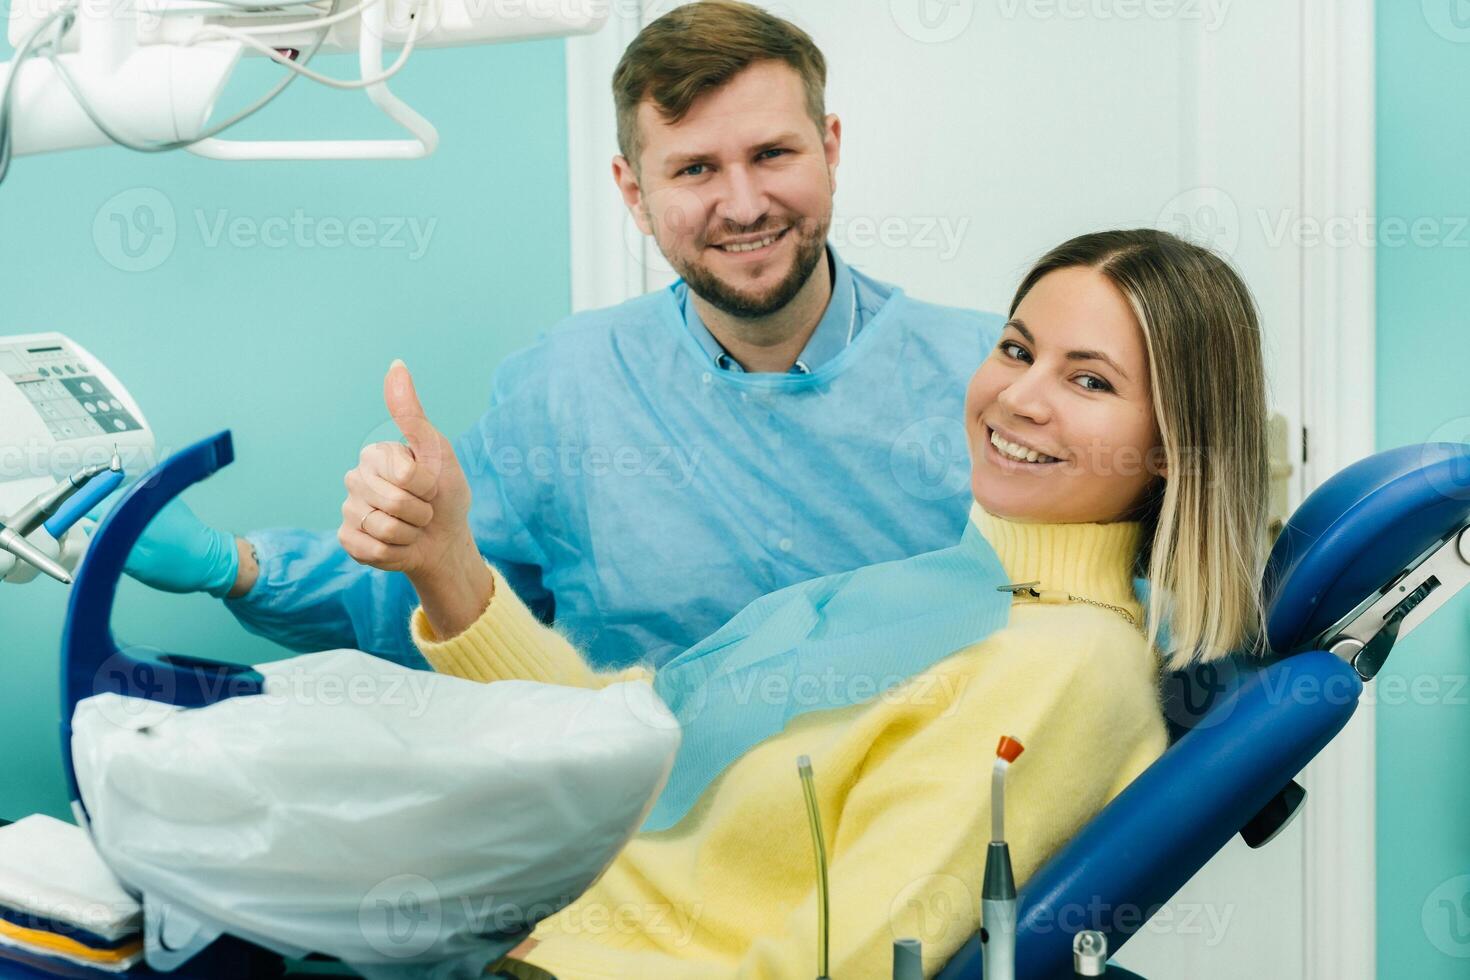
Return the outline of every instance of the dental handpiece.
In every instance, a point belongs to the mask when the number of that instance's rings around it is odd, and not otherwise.
[[[81,469],[28,503],[10,519],[10,526],[22,537],[30,534],[59,510],[63,504],[90,483],[95,478],[107,472],[120,472],[122,467],[120,456],[115,453],[109,464],[95,464]]]
[[[1004,837],[1004,783],[1008,769],[1025,749],[1020,742],[1008,736],[1001,737],[992,774],[992,839],[987,850],[982,890],[983,941],[982,952],[983,974],[987,980],[1014,980],[1017,918],[1017,897],[1009,849]]]
[[[71,575],[64,567],[41,551],[9,527],[0,522],[0,548],[26,562],[65,585],[70,585],[73,581]]]

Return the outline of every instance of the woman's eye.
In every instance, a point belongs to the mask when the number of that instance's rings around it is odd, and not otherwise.
[[[1097,387],[1083,385],[1084,390],[1096,392],[1110,392],[1114,390],[1108,382],[1094,375],[1081,375],[1080,380],[1092,381],[1097,383]],[[1029,352],[1016,342],[1006,341],[999,344],[999,349],[1006,352],[1006,356],[1018,359],[1007,353],[1011,349],[1018,350],[1029,356]]]

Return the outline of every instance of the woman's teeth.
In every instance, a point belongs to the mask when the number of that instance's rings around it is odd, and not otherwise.
[[[1051,463],[1059,461],[1057,458],[1049,456],[1008,441],[992,430],[991,437],[991,442],[1002,455],[1019,462],[1040,463]]]
[[[753,251],[768,246],[773,243],[781,236],[782,232],[778,232],[754,242],[719,246],[722,250],[733,253]]]

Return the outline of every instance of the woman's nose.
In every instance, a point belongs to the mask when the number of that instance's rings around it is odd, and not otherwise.
[[[1020,418],[1024,418],[1038,425],[1046,423],[1050,418],[1049,398],[1045,384],[1035,373],[1028,371],[1001,390],[996,397],[996,401],[1009,415]]]

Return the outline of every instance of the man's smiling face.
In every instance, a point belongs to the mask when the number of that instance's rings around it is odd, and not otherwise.
[[[629,174],[617,175],[642,232],[652,235],[666,259],[700,297],[735,317],[764,317],[782,308],[797,294],[821,259],[831,220],[840,127],[832,115],[820,129],[809,113],[800,75],[784,62],[770,60],[753,63],[723,86],[701,97],[678,123],[666,122],[653,102],[645,101],[638,108],[642,147],[635,189],[629,187]]]

